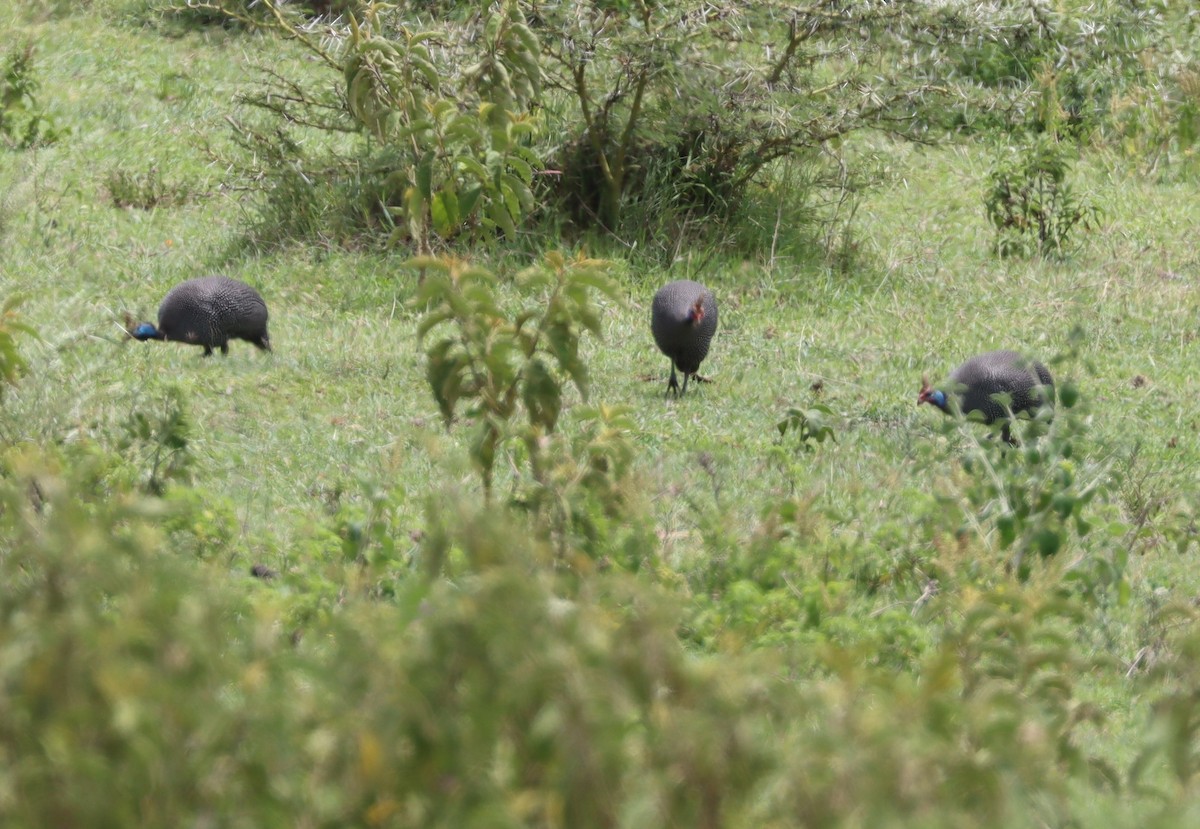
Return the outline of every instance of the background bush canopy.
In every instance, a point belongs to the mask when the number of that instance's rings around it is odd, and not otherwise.
[[[424,252],[466,235],[473,242],[535,223],[605,231],[628,245],[661,247],[659,238],[711,240],[713,224],[737,226],[774,180],[781,164],[806,167],[804,191],[787,195],[807,201],[828,187],[845,194],[870,168],[848,170],[842,148],[846,137],[868,131],[934,144],[962,131],[1046,132],[1068,142],[1117,125],[1106,115],[1114,96],[1163,82],[1141,58],[1170,45],[1167,7],[1111,2],[1073,12],[1029,4],[824,3],[480,3],[471,13],[440,19],[420,4],[365,5],[360,26],[352,12],[331,27],[340,49],[332,52],[302,23],[283,15],[247,17],[237,4],[205,4],[234,18],[304,42],[346,80],[344,88],[277,77],[244,102],[268,115],[262,128],[242,123],[240,135],[261,165],[245,172],[271,189],[275,230],[310,237],[332,224],[342,237],[380,237]],[[359,139],[315,154],[291,134],[296,124],[328,133],[351,132]]]
[[[1178,195],[1194,185],[1196,13],[1172,3],[685,2],[286,3],[45,0],[12,12],[0,98],[0,258],[5,276],[0,328],[0,823],[8,825],[897,827],[1194,826],[1200,696],[1196,695],[1195,434],[1190,381],[1192,227]],[[1017,423],[1018,447],[993,439],[977,424],[913,411],[912,380],[1000,332],[1043,352],[1057,379],[1055,416]],[[203,361],[183,346],[130,343],[123,330],[172,284],[202,267],[228,270],[264,286],[278,351]],[[680,275],[705,279],[722,302],[716,386],[664,403],[644,320],[654,287]],[[1121,200],[1091,192],[1112,173]]]

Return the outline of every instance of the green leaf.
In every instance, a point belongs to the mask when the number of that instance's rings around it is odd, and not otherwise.
[[[1078,387],[1072,382],[1068,381],[1061,384],[1058,393],[1059,399],[1063,406],[1067,408],[1074,407],[1078,401],[1079,395]]]
[[[465,357],[457,348],[457,343],[451,339],[445,339],[432,346],[427,353],[426,377],[444,420],[448,425],[452,420],[458,401],[462,393],[464,376],[467,365]]]
[[[435,156],[434,151],[430,150],[424,153],[417,166],[416,171],[416,187],[425,203],[430,201],[432,197],[432,184],[433,164]]]
[[[492,176],[485,166],[476,159],[464,156],[460,156],[455,159],[456,163],[461,170],[476,177],[482,185],[490,185],[492,182]]]
[[[509,235],[514,235],[516,230],[512,217],[502,204],[496,201],[488,201],[486,209],[486,215],[488,219],[493,225]]]
[[[578,357],[578,339],[567,324],[555,324],[548,327],[546,332],[549,349],[561,368],[569,375],[585,400],[588,396],[588,376],[586,367]]]
[[[509,168],[516,173],[519,178],[524,184],[528,184],[532,181],[533,173],[532,167],[527,163],[515,155],[510,155],[507,161]]]
[[[531,190],[521,179],[509,173],[504,173],[501,178],[506,200],[515,197],[517,206],[510,205],[510,210],[514,211],[513,216],[514,220],[518,218],[524,213],[531,212],[535,204]]]
[[[580,284],[599,291],[609,298],[625,304],[625,298],[618,283],[599,267],[591,266],[587,267],[576,267],[572,269],[568,277],[571,283]],[[608,262],[603,262],[602,266],[607,266]]]
[[[531,424],[544,427],[548,432],[553,431],[562,408],[561,388],[552,374],[541,359],[534,358],[526,364],[522,379],[522,396]]]
[[[495,453],[501,434],[499,426],[491,417],[485,415],[478,421],[471,439],[469,452],[472,460],[484,474],[486,481],[490,481],[490,477],[495,461]]]
[[[418,340],[421,340],[432,330],[443,323],[453,319],[455,315],[452,310],[444,308],[427,313],[422,317],[417,329]]]
[[[520,199],[516,193],[508,186],[506,181],[502,181],[500,185],[500,194],[503,207],[506,209],[509,216],[510,222],[514,222],[521,217],[521,204]]]
[[[1057,553],[1061,546],[1062,542],[1062,534],[1051,528],[1042,528],[1036,535],[1034,540],[1036,548],[1042,557],[1048,557]]]
[[[442,191],[434,195],[431,207],[431,215],[435,231],[443,238],[450,238],[459,228],[459,217],[457,196],[451,191]]]
[[[467,145],[469,147],[476,147],[483,142],[483,132],[476,116],[470,113],[459,113],[445,127],[444,135],[448,143]]]
[[[1006,513],[996,518],[996,526],[1000,539],[1000,545],[1001,549],[1009,548],[1015,540],[1016,536],[1016,517],[1011,513]]]
[[[473,215],[480,196],[482,192],[482,187],[472,187],[464,191],[459,201],[459,213],[463,220],[470,219]]]
[[[456,103],[448,99],[441,98],[428,105],[428,109],[436,121],[441,122],[447,114],[458,112]]]

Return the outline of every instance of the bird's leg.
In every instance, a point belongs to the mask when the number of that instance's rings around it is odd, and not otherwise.
[[[221,344],[220,349],[223,356],[228,356],[229,352],[228,342],[226,342]]]
[[[679,397],[679,387],[677,379],[675,364],[672,359],[671,372],[668,384],[666,396],[669,396],[673,390]],[[685,376],[685,385],[686,383],[686,374]]]
[[[201,357],[208,357],[212,356],[213,352],[212,348],[206,344],[204,347],[204,352]]]
[[[684,380],[682,389],[680,393],[680,398],[685,394],[689,379],[691,375],[684,371]]]

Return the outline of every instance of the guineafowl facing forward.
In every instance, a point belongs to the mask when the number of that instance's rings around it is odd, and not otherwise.
[[[689,377],[696,376],[701,363],[706,357],[718,323],[717,303],[711,291],[695,281],[679,280],[665,285],[656,294],[653,301],[651,325],[656,344],[663,353],[671,359],[672,365],[667,394],[674,391],[681,397],[686,391]],[[676,369],[684,374],[682,390],[677,380]]]
[[[1002,432],[1003,439],[1011,444],[1015,443],[1010,434],[1009,411],[1014,415],[1024,413],[1035,416],[1040,408],[1053,404],[1054,387],[1052,376],[1043,364],[1011,350],[996,350],[972,357],[953,371],[949,378],[950,393],[931,387],[927,377],[923,377],[917,404],[928,403],[948,413],[960,412],[966,416],[977,411],[983,423],[990,424],[1001,420],[1005,421]],[[996,395],[1007,395],[1007,403],[997,399]]]
[[[153,339],[174,341],[203,346],[205,357],[210,356],[217,347],[227,356],[229,339],[243,339],[266,351],[272,351],[267,326],[268,312],[265,302],[255,289],[239,281],[222,276],[207,276],[186,281],[172,288],[160,304],[157,327],[148,322],[141,323],[131,334],[142,341]]]

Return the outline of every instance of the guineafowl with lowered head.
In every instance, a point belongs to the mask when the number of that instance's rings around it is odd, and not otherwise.
[[[209,276],[187,280],[170,290],[159,306],[157,327],[148,322],[141,323],[131,333],[134,338],[144,341],[153,339],[180,342],[204,346],[204,357],[210,356],[217,347],[227,356],[229,339],[244,339],[264,351],[272,351],[267,327],[268,317],[267,305],[257,290],[242,282],[222,276]]]
[[[718,323],[717,303],[711,291],[693,280],[677,280],[666,285],[657,292],[653,300],[651,326],[657,346],[671,361],[672,366],[667,392],[675,391],[681,397],[686,391],[689,377],[696,376],[701,363],[706,357]],[[677,381],[676,368],[684,374],[682,390]]]
[[[953,371],[948,379],[949,393],[931,387],[927,377],[923,377],[917,404],[928,403],[948,413],[960,412],[964,415],[976,414],[986,425],[1004,420],[1002,438],[1011,444],[1015,443],[1010,432],[1009,413],[1035,416],[1040,408],[1053,404],[1054,388],[1052,376],[1042,363],[1010,350],[996,350],[970,358]],[[1007,401],[997,398],[998,394],[1007,396]]]

